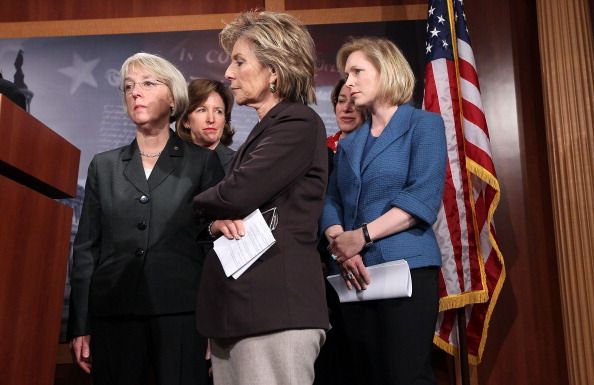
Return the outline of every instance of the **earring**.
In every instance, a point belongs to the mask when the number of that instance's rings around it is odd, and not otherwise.
[[[276,88],[276,84],[274,83],[270,83],[269,85],[269,89],[271,93],[275,93],[277,89]]]

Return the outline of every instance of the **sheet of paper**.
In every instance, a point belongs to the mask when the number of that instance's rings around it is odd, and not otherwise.
[[[223,236],[215,240],[214,245],[214,249],[223,267],[225,273],[227,277],[232,276],[236,279],[242,274],[267,250],[275,243],[274,237],[259,209],[256,210],[244,218],[245,234],[241,239],[237,240],[234,239],[230,240]]]
[[[408,263],[404,260],[398,260],[367,267],[371,281],[366,290],[358,291],[354,288],[350,290],[348,289],[342,275],[333,275],[326,277],[337,293],[341,302],[350,302],[391,298],[408,297],[412,296],[412,283]]]
[[[274,243],[274,241],[260,253],[249,261],[243,266],[238,270],[232,274],[232,278],[236,279],[244,273],[254,262],[258,260],[258,258],[266,252]]]

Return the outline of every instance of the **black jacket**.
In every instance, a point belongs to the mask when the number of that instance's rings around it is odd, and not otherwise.
[[[172,133],[148,180],[146,179],[136,141],[127,146],[96,155],[90,164],[86,182],[84,202],[77,235],[74,242],[73,267],[71,274],[71,291],[69,329],[69,337],[90,334],[89,316],[128,315],[132,314],[149,315],[194,311],[196,293],[202,269],[203,249],[196,241],[196,237],[207,225],[202,218],[194,218],[191,209],[192,197],[217,183],[224,175],[216,153],[182,141]]]
[[[207,255],[197,303],[197,328],[206,337],[240,337],[288,329],[325,328],[329,325],[320,260],[317,250],[318,236],[317,226],[322,207],[327,180],[328,161],[326,152],[325,129],[320,117],[310,108],[300,103],[281,102],[270,110],[266,116],[255,126],[244,143],[238,150],[231,164],[231,168],[222,182],[197,196],[194,201],[197,214],[220,219],[241,219],[259,207],[262,212],[275,207],[279,223],[273,231],[276,242],[239,279],[227,278],[214,250]]]

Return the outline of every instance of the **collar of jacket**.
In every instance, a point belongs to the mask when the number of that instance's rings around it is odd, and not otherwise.
[[[184,155],[184,149],[182,140],[173,130],[169,129],[169,138],[161,154],[160,158],[164,156],[180,157]],[[134,157],[137,152],[140,157],[139,151],[140,152],[137,141],[138,140],[134,139],[129,146],[127,146],[121,154],[121,161],[129,161]]]
[[[369,164],[375,157],[386,149],[389,145],[400,137],[410,129],[410,120],[415,108],[407,104],[400,105],[375,143],[365,158],[364,163],[360,164],[367,137],[370,132],[371,118],[367,119],[361,127],[340,141],[339,149],[343,150],[353,170],[361,170],[361,174]]]
[[[140,156],[140,151],[136,139],[128,146],[124,148],[121,154],[121,160],[125,162],[124,175],[138,190],[145,194],[148,194],[164,181],[175,169],[178,165],[178,160],[184,157],[184,142],[170,129],[170,136],[147,181]]]

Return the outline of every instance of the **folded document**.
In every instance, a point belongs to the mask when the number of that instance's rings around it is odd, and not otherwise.
[[[342,275],[333,275],[326,277],[337,293],[341,302],[349,302],[371,300],[406,297],[411,297],[412,293],[412,283],[409,266],[406,260],[397,260],[367,267],[370,277],[371,282],[365,290],[359,291],[355,289],[348,289]]]
[[[232,276],[236,279],[240,276],[266,251],[275,243],[274,237],[268,225],[264,219],[259,209],[258,209],[243,219],[245,230],[245,235],[238,240],[232,239],[230,240],[223,236],[219,237],[214,243],[214,249],[223,267],[225,273],[227,277]]]

